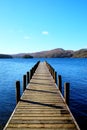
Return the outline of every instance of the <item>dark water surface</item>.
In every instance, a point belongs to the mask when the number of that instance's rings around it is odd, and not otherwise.
[[[21,94],[22,92],[22,79],[24,74],[26,74],[27,70],[28,72],[38,60],[42,61],[46,60],[47,61],[54,67],[58,74],[62,75],[62,84],[65,82],[70,82],[70,108],[81,129],[82,130],[87,130],[87,58],[76,58],[78,59],[72,58],[48,58],[46,59],[0,59],[0,127],[4,126],[6,123],[15,107],[16,103],[15,96],[15,84],[17,80],[20,80],[21,82]],[[2,129],[1,127],[0,129]]]

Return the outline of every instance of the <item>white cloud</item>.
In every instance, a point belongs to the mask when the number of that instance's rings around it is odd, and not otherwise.
[[[48,31],[42,31],[43,36],[44,35],[48,35]]]
[[[24,36],[24,39],[27,40],[31,39],[31,37],[29,36]]]

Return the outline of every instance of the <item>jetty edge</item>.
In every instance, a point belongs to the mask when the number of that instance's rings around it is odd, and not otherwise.
[[[68,104],[67,100],[63,97],[60,90],[61,90],[61,79],[60,81],[58,77],[58,83],[57,80],[57,74],[52,66],[46,62],[41,62],[39,61],[30,71],[27,75],[26,78],[23,78],[23,86],[27,86],[25,87],[23,87],[23,92],[24,91],[21,97],[20,96],[20,83],[18,80],[16,83],[16,89],[17,87],[19,88],[16,93],[17,97],[18,95],[20,98],[16,98],[17,104],[12,114],[4,128],[4,130],[80,130],[80,129],[67,104]],[[68,86],[65,92],[66,93],[65,96],[66,96],[69,91],[69,84],[65,82],[65,86]],[[69,93],[67,98],[68,100],[69,98]]]

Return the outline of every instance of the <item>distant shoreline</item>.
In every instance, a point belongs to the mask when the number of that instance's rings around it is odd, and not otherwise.
[[[12,54],[0,54],[0,58],[87,58],[87,49],[81,49],[76,51],[70,50],[65,50],[61,48],[59,48],[55,49],[46,51],[42,51],[33,53],[26,53]]]

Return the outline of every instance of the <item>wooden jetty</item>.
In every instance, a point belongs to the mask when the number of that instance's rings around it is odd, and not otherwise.
[[[15,109],[12,114],[9,120],[4,128],[4,130],[80,130],[66,103],[65,100],[62,95],[55,82],[56,82],[55,75],[53,70],[50,66],[50,65],[45,62],[40,62],[34,71],[33,70],[34,74],[33,75],[31,70],[31,77],[29,82],[22,96],[17,104]],[[28,75],[28,79],[29,81],[29,77]],[[54,76],[51,75],[54,74]]]

